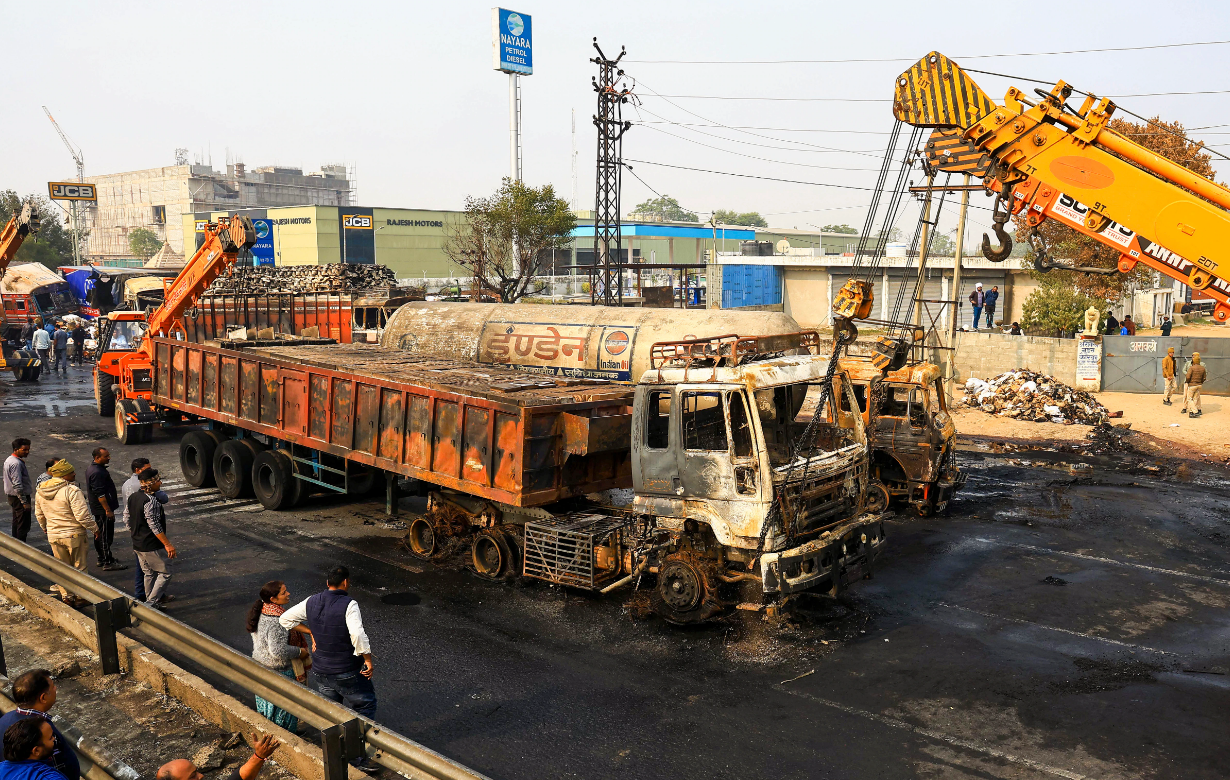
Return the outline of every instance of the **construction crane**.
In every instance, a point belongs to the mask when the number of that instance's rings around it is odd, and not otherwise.
[[[84,163],[82,154],[79,147],[75,148],[67,136],[52,115],[47,107],[43,106],[43,110],[72,156],[76,166],[78,183],[84,183]],[[73,249],[74,265],[80,265],[80,245],[77,201],[71,201],[71,209],[73,232]]]
[[[1079,111],[1065,104],[1075,90],[1062,80],[1049,91],[1036,89],[1037,103],[1014,86],[1008,89],[1002,106],[994,103],[955,62],[933,51],[897,78],[893,111],[897,119],[914,126],[934,128],[935,149],[943,147],[943,137],[950,137],[951,164],[932,155],[932,163],[942,170],[959,171],[976,159],[985,170],[984,187],[997,193],[993,229],[1001,244],[996,249],[984,235],[983,254],[995,262],[1008,257],[1012,240],[1003,227],[1011,213],[1024,214],[1038,270],[1069,267],[1051,262],[1036,227],[1051,216],[1121,253],[1116,270],[1128,273],[1140,262],[1215,299],[1214,320],[1230,322],[1230,190],[1138,144],[1107,126],[1117,104],[1087,93]],[[1116,269],[1070,268],[1079,271],[1106,273]]]

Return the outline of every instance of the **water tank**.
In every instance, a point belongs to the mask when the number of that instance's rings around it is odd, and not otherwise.
[[[903,242],[894,242],[886,244],[885,256],[891,258],[905,258],[907,255],[907,245]]]
[[[414,302],[403,305],[391,317],[381,339],[382,347],[407,351],[420,355],[513,366],[554,375],[599,378],[616,381],[636,381],[649,366],[650,347],[657,342],[731,334],[762,335],[800,331],[797,321],[781,312],[733,312],[716,309],[675,309],[523,304]]]

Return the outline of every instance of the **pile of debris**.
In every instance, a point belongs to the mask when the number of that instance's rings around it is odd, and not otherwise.
[[[1090,393],[1076,390],[1047,375],[1024,369],[1003,373],[987,381],[970,377],[965,386],[965,404],[995,415],[1029,421],[1095,425],[1108,418],[1109,412]]]
[[[344,293],[358,291],[386,290],[397,285],[395,275],[389,267],[381,265],[346,263],[275,267],[271,266],[235,267],[232,274],[219,276],[210,287],[206,294],[237,294],[261,295],[273,293]]]

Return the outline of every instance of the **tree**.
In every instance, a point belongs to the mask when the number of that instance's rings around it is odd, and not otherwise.
[[[32,194],[23,200],[14,190],[0,191],[0,229],[11,219],[14,213],[19,213],[26,200],[33,200],[40,216],[40,228],[37,234],[26,238],[14,259],[14,263],[39,262],[52,269],[65,265],[70,265],[73,261],[72,236],[60,222],[60,209],[41,196]]]
[[[821,228],[821,232],[828,232],[856,235],[858,234],[858,230],[846,224],[837,225],[829,224],[831,225],[826,225]]]
[[[570,248],[576,219],[567,202],[557,197],[551,184],[536,189],[506,176],[496,193],[486,198],[466,197],[464,216],[450,226],[444,249],[447,256],[472,274],[474,294],[496,296],[503,302],[513,303],[533,291],[532,284],[542,268],[544,258],[550,259],[551,251]]]
[[[1086,310],[1091,306],[1104,313],[1108,308],[1107,299],[1083,292],[1061,274],[1051,273],[1044,278],[1041,285],[1030,294],[1024,303],[1021,324],[1023,328],[1032,328],[1054,333],[1061,331],[1076,332],[1084,328]]]
[[[677,200],[669,196],[663,196],[655,199],[649,199],[634,207],[631,213],[655,217],[665,221],[699,222],[698,216],[682,208]]]
[[[129,234],[129,247],[134,256],[144,261],[149,259],[160,250],[163,244],[152,231],[144,228],[135,228]]]
[[[1109,128],[1152,151],[1173,161],[1204,177],[1211,179],[1216,175],[1211,163],[1212,155],[1202,151],[1203,144],[1190,141],[1182,124],[1178,122],[1166,122],[1155,116],[1150,124],[1138,124],[1115,118],[1110,121]],[[1110,268],[1117,267],[1120,252],[1079,232],[1052,217],[1037,227],[1051,257],[1077,265]],[[1069,271],[1051,271],[1044,276],[1035,270],[1032,275],[1041,280],[1055,276],[1082,293],[1104,301],[1117,302],[1141,286],[1151,286],[1154,270],[1142,263],[1128,274],[1092,275]],[[1017,242],[1024,243],[1028,231],[1023,220],[1014,218]],[[1032,249],[1023,255],[1030,264],[1035,260]],[[1132,229],[1149,227],[1142,225],[1126,225]]]
[[[738,213],[732,210],[718,209],[713,214],[713,221],[718,224],[723,224],[739,226],[768,228],[768,224],[758,212],[752,212]]]

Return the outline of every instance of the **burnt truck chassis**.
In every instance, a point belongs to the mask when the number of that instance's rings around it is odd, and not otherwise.
[[[396,506],[397,477],[409,477],[428,489],[428,511],[408,528],[406,547],[418,557],[440,561],[466,555],[475,574],[493,581],[521,576],[602,592],[656,582],[649,599],[652,608],[674,623],[702,622],[734,606],[771,612],[802,591],[836,594],[870,572],[884,541],[882,517],[864,512],[869,477],[866,435],[849,378],[813,355],[745,356],[743,365],[662,367],[634,388],[584,380],[549,379],[482,365],[421,358],[355,345],[321,344],[270,346],[190,343],[155,337],[152,403],[136,423],[206,421],[209,429],[185,433],[179,450],[185,479],[196,488],[215,484],[230,499],[253,491],[266,509],[290,508],[314,492],[366,493],[383,472],[390,506]],[[828,385],[831,399],[811,426],[797,417],[809,393]],[[824,445],[802,452],[790,439],[804,428],[820,430]],[[632,502],[601,501],[629,485],[634,489]]]

